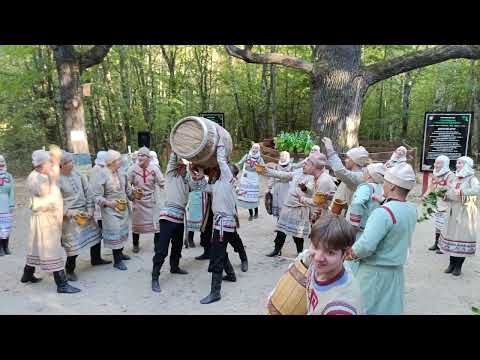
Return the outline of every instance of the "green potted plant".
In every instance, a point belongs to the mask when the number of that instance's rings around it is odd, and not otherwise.
[[[312,137],[313,136],[313,132],[309,130],[303,130],[291,133],[287,132],[282,132],[274,138],[275,148],[279,151],[288,151],[293,158],[297,160],[301,157],[306,157],[310,152],[314,144]]]

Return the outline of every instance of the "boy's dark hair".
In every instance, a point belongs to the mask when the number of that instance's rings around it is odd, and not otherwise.
[[[321,242],[325,248],[333,250],[340,250],[345,251],[347,248],[352,246],[355,240],[355,233],[352,226],[346,221],[344,217],[337,216],[330,214],[322,215],[313,226],[311,232],[311,242],[314,247],[318,247]]]

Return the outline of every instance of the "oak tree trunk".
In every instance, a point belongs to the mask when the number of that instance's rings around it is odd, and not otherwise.
[[[340,150],[358,145],[358,134],[363,101],[367,88],[367,83],[359,71],[361,51],[359,46],[353,46],[323,46],[321,60],[316,62],[313,69],[311,79],[312,103],[312,127],[317,135],[317,144],[322,136],[326,136],[331,138],[334,144],[338,145]]]

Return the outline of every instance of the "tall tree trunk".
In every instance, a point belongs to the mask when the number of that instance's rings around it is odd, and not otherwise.
[[[318,144],[321,136],[327,136],[333,139],[340,148],[356,146],[364,95],[367,89],[367,83],[358,71],[360,63],[360,46],[323,46],[321,63],[314,65],[311,81],[312,101],[312,128],[316,131]]]
[[[472,89],[472,95],[471,108],[474,113],[474,117],[472,126],[471,131],[472,131],[471,142],[471,151],[477,163],[479,163],[480,151],[480,96],[480,92],[478,78],[478,72],[476,68],[476,61],[472,59],[471,64],[471,80],[473,84]]]
[[[236,132],[235,130],[236,141],[238,142],[240,138],[245,138],[246,136],[243,130],[244,120],[241,109],[240,102],[236,87],[236,82],[235,75],[232,62],[232,58],[229,56],[227,59],[227,65],[229,70],[230,78],[230,84],[234,98],[235,104],[239,119],[236,123]]]
[[[410,101],[410,96],[412,87],[412,83],[411,76],[410,72],[406,72],[403,83],[402,107],[402,131],[401,136],[403,140],[406,140],[408,131],[408,121]]]
[[[120,84],[122,96],[122,103],[121,110],[123,119],[124,131],[126,139],[126,143],[131,146],[131,135],[130,131],[131,117],[131,98],[129,86],[128,81],[127,56],[126,51],[126,46],[120,46],[119,53],[120,79]]]
[[[110,45],[96,45],[86,52],[82,54],[77,53],[73,45],[51,45],[54,53],[54,57],[57,69],[60,87],[60,96],[62,107],[66,145],[67,149],[72,152],[79,153],[89,153],[88,141],[86,133],[84,112],[83,105],[83,96],[81,92],[80,81],[81,72],[87,68],[100,63],[108,53],[111,47]]]
[[[276,104],[277,106],[276,97],[276,84],[277,80],[276,71],[276,65],[274,64],[270,64],[270,93],[272,110],[271,117],[271,124],[272,136],[275,136],[277,131],[276,127],[278,126],[276,124],[277,120],[276,118],[277,114],[277,109]],[[275,45],[271,46],[271,52],[275,54],[277,47],[278,46]]]

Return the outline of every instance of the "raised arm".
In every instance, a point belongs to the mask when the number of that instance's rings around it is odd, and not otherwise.
[[[248,154],[249,153],[245,154],[239,162],[238,161],[236,165],[240,168],[242,167],[247,158]]]
[[[270,168],[266,168],[264,173],[262,174],[267,177],[271,177],[279,179],[287,182],[293,180],[293,173],[284,171],[271,169]]]
[[[172,152],[171,152],[169,160],[167,166],[166,174],[168,175],[173,172],[177,170],[178,165],[177,164],[178,158],[176,153]]]

